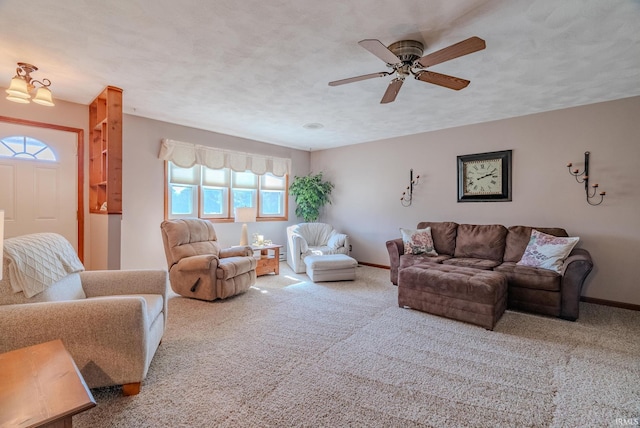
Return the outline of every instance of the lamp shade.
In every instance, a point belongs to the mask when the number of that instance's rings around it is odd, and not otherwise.
[[[27,82],[23,79],[17,76],[12,78],[10,86],[6,91],[11,97],[15,98],[30,99]]]
[[[24,98],[13,95],[9,95],[5,98],[8,100],[19,103],[27,104],[29,103],[29,99],[28,98]]]
[[[3,210],[0,210],[0,280],[2,279],[3,275],[3,261],[4,255],[3,251],[4,229],[4,214],[5,214]]]
[[[252,207],[245,207],[241,208],[236,208],[235,213],[235,223],[243,223],[242,227],[240,243],[241,246],[248,245],[248,232],[246,223],[252,222],[256,222],[256,208]]]
[[[50,106],[54,106],[54,105],[51,92],[48,88],[44,87],[40,87],[37,91],[35,96],[32,101],[41,105]]]
[[[244,207],[242,208],[236,208],[235,213],[235,222],[240,223],[248,223],[256,221],[256,209],[252,207]]]

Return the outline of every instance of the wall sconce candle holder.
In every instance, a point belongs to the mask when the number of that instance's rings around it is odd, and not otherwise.
[[[599,193],[600,199],[597,203],[592,202],[592,199],[596,197],[597,190],[599,186],[597,183],[591,185],[591,191],[589,188],[589,164],[590,152],[586,151],[585,153],[584,170],[580,172],[577,168],[572,170],[572,164],[570,161],[567,165],[570,174],[575,177],[576,181],[579,183],[584,183],[585,186],[586,200],[589,204],[595,206],[600,205],[603,201],[606,192],[602,191]]]
[[[407,186],[400,199],[403,206],[406,207],[410,206],[412,202],[412,198],[413,190],[414,186],[418,184],[420,176],[418,174],[414,180],[413,175],[413,169],[410,169],[410,182],[409,186]]]

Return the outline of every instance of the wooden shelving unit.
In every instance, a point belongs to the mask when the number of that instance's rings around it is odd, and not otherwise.
[[[122,214],[122,89],[109,86],[90,104],[89,111],[90,140],[89,155],[89,209],[91,213],[108,214]],[[101,209],[106,201],[106,210]]]

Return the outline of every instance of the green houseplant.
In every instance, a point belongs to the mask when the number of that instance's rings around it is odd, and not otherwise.
[[[323,181],[322,172],[312,175],[311,173],[306,176],[296,176],[289,188],[289,194],[293,196],[297,205],[295,213],[297,217],[303,218],[305,222],[315,222],[318,218],[322,207],[328,203],[332,204],[329,198],[334,186],[330,181]]]

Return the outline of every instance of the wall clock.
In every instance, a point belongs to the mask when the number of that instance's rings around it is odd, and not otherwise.
[[[458,202],[478,202],[511,201],[511,178],[512,150],[500,151],[457,156],[458,186]]]

